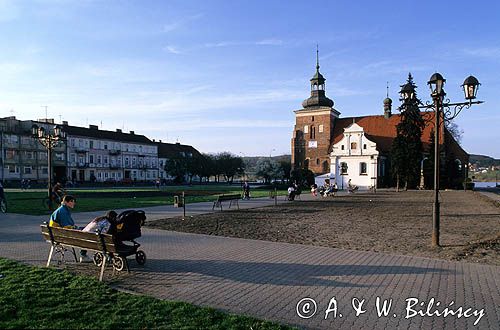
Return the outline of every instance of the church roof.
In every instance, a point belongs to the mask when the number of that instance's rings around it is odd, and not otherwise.
[[[397,135],[396,127],[401,119],[399,114],[396,114],[386,119],[383,115],[378,115],[354,117],[339,118],[335,120],[335,126],[333,132],[332,144],[329,149],[332,150],[333,144],[338,143],[344,136],[344,129],[351,125],[354,122],[363,128],[366,137],[377,144],[377,150],[382,153],[388,153],[390,152],[393,140]],[[424,151],[427,151],[429,147],[433,125],[426,125],[422,133],[422,141]],[[422,116],[429,113],[421,112]],[[443,144],[443,139],[441,139],[439,143]]]

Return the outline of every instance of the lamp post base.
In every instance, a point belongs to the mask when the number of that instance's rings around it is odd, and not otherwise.
[[[440,247],[439,237],[440,237],[439,233],[440,225],[440,203],[438,202],[434,202],[433,207],[433,222],[432,243],[432,247]]]

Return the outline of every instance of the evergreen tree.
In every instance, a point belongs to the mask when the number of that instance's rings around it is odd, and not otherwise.
[[[422,132],[425,125],[424,121],[420,113],[418,106],[420,102],[416,95],[416,86],[410,73],[406,84],[401,86],[403,90],[411,91],[411,97],[403,102],[402,106],[399,108],[401,112],[400,117],[400,123],[396,126],[397,136],[393,142],[391,153],[391,157],[392,175],[396,178],[398,189],[400,183],[404,183],[405,189],[412,188],[416,188],[419,182],[420,174],[420,164],[422,157],[423,146],[421,140]]]

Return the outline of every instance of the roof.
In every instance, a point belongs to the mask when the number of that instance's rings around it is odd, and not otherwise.
[[[137,143],[148,144],[155,144],[150,140],[146,136],[129,133],[124,133],[120,131],[112,131],[100,130],[96,128],[88,128],[73,126],[65,125],[61,125],[62,128],[67,135],[80,136],[89,137],[99,139],[111,140],[123,142]]]
[[[200,155],[200,152],[193,147],[189,145],[183,145],[179,143],[174,143],[176,144],[157,142],[155,143],[158,147],[158,158],[171,158],[177,156],[178,154],[182,152],[186,153],[190,153],[194,155]]]
[[[351,125],[354,122],[363,128],[366,137],[377,144],[377,150],[382,153],[389,153],[391,149],[393,140],[397,135],[396,127],[399,123],[401,119],[400,114],[395,114],[388,118],[386,118],[382,115],[340,118],[335,120],[335,126],[333,131],[332,144],[329,149],[332,150],[333,144],[338,143],[344,136],[344,129]],[[434,126],[432,124],[424,126],[421,139],[424,151],[428,150],[432,131]],[[428,116],[432,114],[428,112],[421,112],[421,116]],[[451,135],[446,137],[449,141],[449,136],[454,141]],[[443,144],[443,139],[441,139],[439,143]]]

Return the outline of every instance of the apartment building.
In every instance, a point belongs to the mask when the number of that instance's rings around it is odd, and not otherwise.
[[[199,152],[192,146],[151,141],[146,136],[137,134],[133,131],[123,132],[120,128],[113,131],[101,130],[95,124],[88,127],[71,126],[65,121],[60,125],[68,138],[53,149],[53,181],[94,182],[145,182],[160,179],[170,179],[163,169],[167,159],[176,155],[189,157]],[[31,129],[34,124],[49,131],[55,126],[54,119],[28,120],[19,120],[13,117],[0,118],[0,163],[1,167],[0,180],[4,182],[18,182],[24,179],[28,179],[34,182],[47,182],[48,177],[47,150],[35,139],[31,135]]]
[[[31,137],[31,128],[34,123],[48,130],[54,126],[53,120],[44,121],[18,120],[13,115],[12,117],[0,118],[0,163],[1,167],[0,176],[0,181],[20,181],[24,179],[35,181],[47,181],[48,176],[47,155],[46,149],[37,141]],[[53,149],[53,162],[54,174],[60,176],[64,176],[66,168],[66,145],[63,143]]]
[[[63,122],[62,129],[67,133],[67,167],[68,179],[72,181],[108,182],[121,181],[150,181],[158,178],[158,149],[156,144],[143,135],[139,135],[132,131],[125,133],[120,129],[113,131],[99,130],[98,126],[90,124],[88,128],[70,126],[67,122]]]

